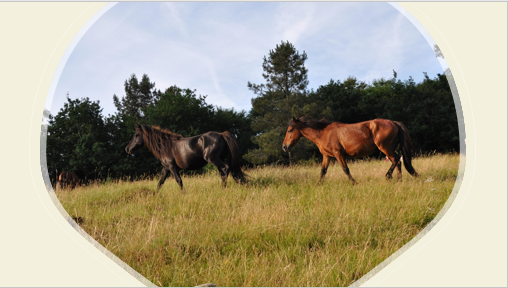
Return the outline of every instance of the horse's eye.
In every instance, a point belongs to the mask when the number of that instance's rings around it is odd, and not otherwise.
[[[293,128],[292,128],[287,132],[292,132],[293,130]]]

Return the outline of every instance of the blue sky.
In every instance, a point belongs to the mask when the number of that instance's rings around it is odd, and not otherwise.
[[[143,74],[147,74],[158,89],[163,90],[172,85],[184,88],[196,89],[196,94],[207,95],[207,103],[227,108],[250,111],[253,94],[247,87],[247,82],[265,83],[261,75],[263,57],[280,42],[288,40],[301,52],[305,51],[309,57],[305,64],[308,69],[309,88],[317,88],[328,83],[330,79],[343,80],[350,76],[368,82],[381,78],[391,78],[395,69],[399,79],[408,79],[410,75],[418,82],[423,79],[423,71],[431,77],[443,72],[442,62],[435,55],[429,43],[415,25],[391,4],[378,2],[144,2],[123,2],[117,4],[107,11],[87,30],[70,55],[62,71],[52,99],[51,113],[56,114],[64,104],[67,91],[71,99],[88,97],[92,100],[100,100],[104,115],[116,113],[112,98],[114,94],[124,96],[124,81],[134,73],[140,79]]]

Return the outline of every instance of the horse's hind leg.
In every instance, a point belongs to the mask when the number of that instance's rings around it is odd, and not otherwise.
[[[392,154],[387,154],[388,159],[392,162],[392,164],[386,174],[386,179],[389,180],[392,178],[393,171],[395,168],[396,166],[397,170],[397,180],[401,180],[401,165],[400,156],[394,153]]]
[[[397,180],[400,181],[401,179],[401,170],[402,156],[401,156],[398,161],[397,166]]]
[[[208,159],[206,159],[210,164],[214,165],[218,169],[221,176],[223,189],[224,188],[226,188],[227,184],[227,179],[230,171],[229,170],[229,166],[222,161],[219,157],[212,157]]]
[[[378,146],[378,147],[388,158],[391,162],[392,164],[386,174],[386,179],[389,180],[392,178],[393,171],[396,166],[397,170],[397,180],[401,180],[401,163],[400,159],[401,157],[395,153],[395,146],[391,149],[382,146]]]
[[[396,130],[392,130],[382,137],[380,137],[380,140],[375,143],[379,150],[385,154],[391,162],[392,164],[386,174],[386,179],[389,180],[392,178],[393,171],[397,166],[397,180],[401,180],[401,165],[400,156],[395,153],[395,150],[397,146],[398,141],[397,140],[397,135]]]

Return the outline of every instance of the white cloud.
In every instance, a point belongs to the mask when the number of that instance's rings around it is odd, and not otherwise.
[[[278,13],[277,20],[277,25],[276,32],[278,29],[279,34],[281,35],[282,41],[289,41],[294,44],[297,44],[300,38],[304,33],[308,31],[309,27],[313,20],[316,7],[316,3],[311,3],[307,2],[305,3],[301,3],[298,5],[294,5],[294,3],[281,3]]]
[[[187,28],[185,22],[180,16],[180,14],[174,2],[165,2],[163,3],[162,4],[163,10],[169,12],[169,17],[167,17],[168,20],[177,27],[181,34],[187,39],[188,39],[188,35]]]
[[[222,107],[249,110],[251,98],[255,96],[247,87],[247,81],[262,83],[262,58],[281,41],[289,40],[302,53],[304,49],[309,57],[306,64],[309,70],[310,87],[316,88],[327,83],[331,78],[343,80],[351,75],[366,81],[381,77],[390,78],[395,68],[401,79],[411,74],[415,79],[423,77],[422,72],[428,72],[430,76],[442,70],[430,47],[415,27],[398,11],[386,3],[298,2],[181,2],[161,3],[157,2],[141,3],[122,2],[116,5],[103,15],[89,30],[77,45],[69,59],[57,86],[52,111],[53,115],[62,107],[65,100],[65,94],[68,90],[72,98],[89,96],[92,100],[99,99],[106,115],[116,112],[112,102],[112,95],[124,96],[123,83],[134,72],[139,78],[144,72],[155,82],[157,88],[163,90],[172,85],[187,88],[196,89],[198,94],[208,95],[207,102]]]

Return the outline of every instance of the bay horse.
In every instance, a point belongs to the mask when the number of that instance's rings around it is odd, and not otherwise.
[[[130,154],[144,146],[148,148],[161,163],[164,168],[159,182],[157,188],[159,190],[170,172],[180,187],[182,192],[186,192],[179,174],[179,170],[197,170],[209,163],[217,167],[221,176],[223,189],[226,187],[227,178],[230,172],[237,183],[243,184],[246,180],[246,175],[241,171],[239,149],[237,144],[232,134],[227,131],[222,133],[214,132],[208,132],[203,134],[185,138],[180,135],[156,126],[152,126],[137,124],[135,128],[135,133],[132,139],[125,149],[128,154]],[[225,161],[227,157],[229,161]]]
[[[399,159],[403,158],[404,165],[406,169],[412,176],[417,177],[419,176],[411,164],[412,156],[412,142],[407,128],[400,122],[384,119],[376,119],[352,124],[348,124],[337,122],[331,122],[323,119],[318,121],[308,116],[302,116],[298,118],[292,118],[288,124],[289,126],[282,147],[283,151],[289,151],[298,141],[303,136],[316,144],[323,156],[320,183],[322,183],[330,161],[329,157],[335,157],[352,183],[357,184],[351,175],[346,162],[346,158],[358,158],[367,156],[373,153],[377,148],[386,155],[392,164],[385,176],[387,180],[391,179],[394,168],[397,167],[397,179],[401,180],[401,164]],[[396,154],[395,150],[397,143],[400,143],[403,157]]]
[[[80,178],[72,171],[68,172],[65,171],[61,173],[58,178],[58,182],[60,183],[62,189],[68,187],[74,188],[78,185],[79,185]]]

